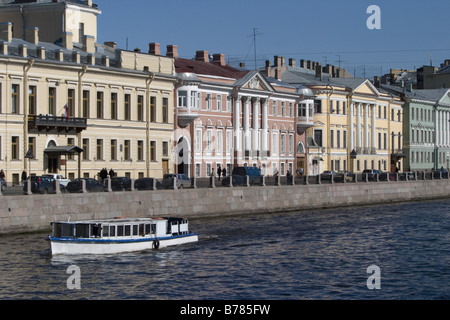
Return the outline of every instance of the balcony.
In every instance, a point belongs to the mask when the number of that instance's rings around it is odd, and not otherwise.
[[[298,134],[302,134],[308,129],[314,126],[314,121],[313,117],[308,117],[301,116],[297,117],[297,130]]]
[[[70,117],[68,118],[59,116],[47,115],[42,115],[29,116],[29,121],[28,125],[30,130],[36,130],[40,132],[44,131],[48,132],[51,131],[71,133],[78,133],[86,129],[87,129],[87,118],[78,118]]]
[[[392,149],[391,156],[397,158],[406,158],[407,156],[407,154],[404,149]]]
[[[190,109],[183,107],[178,107],[177,115],[178,123],[179,127],[184,128],[185,128],[192,122],[198,118],[198,109]]]

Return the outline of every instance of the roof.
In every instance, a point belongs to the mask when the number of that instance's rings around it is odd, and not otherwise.
[[[449,92],[449,88],[429,89],[413,89],[409,91],[405,88],[396,86],[388,85],[382,85],[382,87],[390,92],[394,93],[402,97],[402,95],[411,99],[432,102],[434,103],[439,101]]]
[[[179,58],[175,58],[175,68],[177,73],[195,73],[199,75],[206,75],[222,77],[234,79],[239,79],[244,77],[249,71],[247,70],[240,70],[232,67],[228,65],[222,66],[218,63],[206,62],[191,59]]]
[[[49,147],[43,151],[45,152],[43,153],[50,153],[63,154],[67,154],[80,153],[84,151],[84,150],[76,146],[51,146],[53,147]]]

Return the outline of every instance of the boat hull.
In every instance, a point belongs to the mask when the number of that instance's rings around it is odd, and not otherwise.
[[[156,238],[136,239],[108,240],[106,239],[76,239],[56,238],[50,237],[51,249],[53,255],[71,255],[94,254],[110,254],[131,252],[162,248],[184,244],[198,241],[198,234],[188,234],[186,235],[174,236],[155,239]]]

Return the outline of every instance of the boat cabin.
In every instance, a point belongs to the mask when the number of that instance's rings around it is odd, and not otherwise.
[[[109,220],[62,222],[53,222],[52,227],[53,231],[51,235],[55,238],[73,238],[77,239],[101,238],[125,238],[142,237],[157,238],[170,236],[183,235],[188,233],[188,221],[181,218],[150,218],[146,219],[113,219]]]

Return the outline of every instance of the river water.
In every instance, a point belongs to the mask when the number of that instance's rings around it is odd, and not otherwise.
[[[225,300],[360,299],[450,299],[450,201],[443,200],[378,206],[359,207],[259,215],[194,219],[190,221],[190,230],[199,233],[199,242],[192,244],[152,251],[106,256],[52,257],[45,234],[31,234],[0,237],[0,299],[66,299],[70,300],[87,299],[92,300],[103,299]],[[72,274],[67,272],[70,265],[80,267],[79,289],[69,288],[68,281]],[[368,271],[368,266],[378,266],[377,272]],[[377,285],[369,290],[368,281]]]

